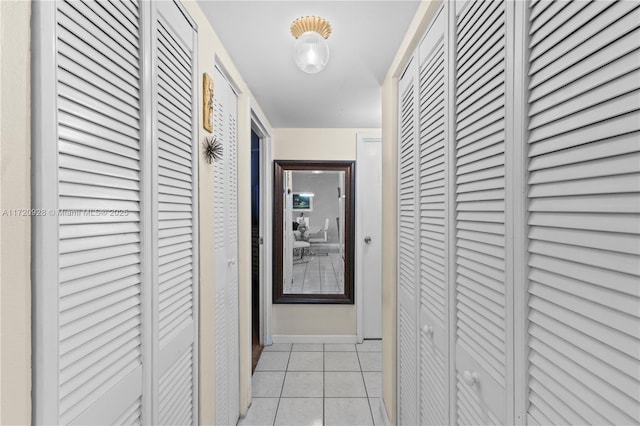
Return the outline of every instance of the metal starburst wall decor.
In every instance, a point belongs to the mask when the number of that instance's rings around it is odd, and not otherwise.
[[[221,142],[217,140],[214,136],[205,136],[203,144],[203,155],[208,164],[212,164],[214,160],[215,161],[221,160],[223,156],[223,146]]]

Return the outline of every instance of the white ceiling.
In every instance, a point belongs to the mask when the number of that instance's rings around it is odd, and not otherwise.
[[[415,0],[301,1],[241,1],[197,0],[273,127],[310,128],[376,128],[381,126],[381,109],[380,86],[420,2]],[[299,16],[319,15],[331,23],[333,31],[329,38],[330,58],[327,67],[318,74],[308,75],[294,65],[292,52],[294,40],[289,31],[290,24]]]

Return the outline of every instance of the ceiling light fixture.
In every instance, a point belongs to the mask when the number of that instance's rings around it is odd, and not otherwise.
[[[331,34],[332,28],[328,21],[320,17],[310,16],[306,16],[297,19],[291,25],[290,29],[291,33],[296,39],[294,47],[294,59],[297,66],[303,71],[310,74],[314,74],[322,70],[327,64],[329,57],[329,48],[326,40]]]

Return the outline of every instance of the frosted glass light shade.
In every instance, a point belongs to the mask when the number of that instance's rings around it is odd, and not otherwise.
[[[310,31],[303,34],[296,39],[294,47],[294,60],[297,66],[303,71],[310,74],[316,73],[322,70],[328,62],[329,58],[329,49],[327,41],[317,32]]]

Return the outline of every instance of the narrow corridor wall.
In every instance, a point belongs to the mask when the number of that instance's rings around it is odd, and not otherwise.
[[[356,160],[356,133],[370,133],[379,131],[379,129],[363,129],[341,128],[337,129],[291,128],[274,129],[273,159],[285,160]],[[285,336],[313,335],[336,336],[356,336],[356,310],[355,305],[307,305],[277,304],[272,307],[273,320],[271,333],[276,338],[288,338]],[[264,208],[273,208],[272,203]]]
[[[31,160],[31,113],[30,109],[31,87],[30,81],[31,63],[30,50],[31,2],[1,1],[0,6],[0,153],[1,157],[0,208],[4,213],[0,218],[1,251],[0,259],[0,424],[31,424],[31,416],[31,223],[29,214],[12,212],[13,209],[27,210],[31,208]]]

